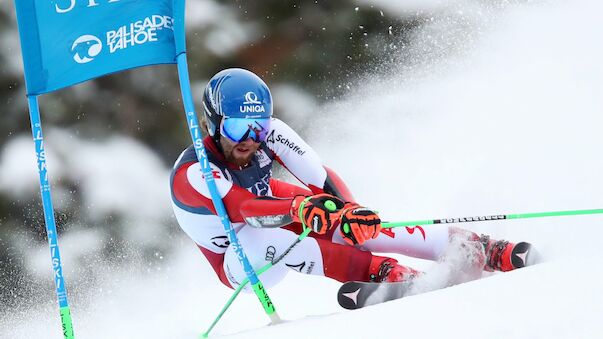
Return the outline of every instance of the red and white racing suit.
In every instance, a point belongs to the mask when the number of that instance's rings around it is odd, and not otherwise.
[[[278,228],[255,228],[247,224],[243,218],[253,216],[289,216],[292,198],[297,195],[310,195],[324,192],[337,196],[347,202],[355,201],[344,183],[333,171],[325,167],[315,151],[295,132],[280,119],[273,119],[267,139],[261,145],[249,166],[242,168],[226,162],[211,138],[207,137],[203,140],[215,181],[241,245],[252,266],[257,269],[281,255],[297,238],[302,231],[301,224],[294,223]],[[432,260],[438,259],[448,245],[449,229],[445,227],[431,227],[423,226],[414,228],[397,228],[382,232],[380,236],[356,247],[347,245],[342,239],[338,229],[332,229],[323,235],[312,233],[300,243],[276,265],[261,276],[262,282],[267,287],[277,284],[290,269],[306,274],[326,276],[339,281],[369,281],[369,266],[374,252],[397,253]],[[222,283],[229,287],[236,287],[246,277],[213,206],[212,201],[193,148],[189,146],[179,157],[174,167],[171,178],[171,190],[174,213],[181,227],[195,242],[212,266]],[[301,187],[271,178],[273,161],[277,160],[308,188]]]

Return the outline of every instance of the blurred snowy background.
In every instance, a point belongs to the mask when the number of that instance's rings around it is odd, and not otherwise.
[[[601,144],[603,80],[603,25],[598,17],[603,7],[598,1],[371,0],[314,2],[188,0],[187,19],[190,69],[194,87],[199,94],[207,79],[222,68],[236,66],[250,69],[263,76],[273,91],[276,115],[298,129],[350,186],[358,200],[380,210],[384,219],[394,220],[603,207]],[[195,337],[210,321],[231,293],[221,286],[194,245],[178,228],[169,205],[169,167],[188,142],[175,67],[161,66],[130,71],[86,83],[40,98],[64,269],[76,334],[93,338],[144,338]],[[61,338],[60,326],[38,188],[33,142],[30,133],[13,1],[0,2],[0,330],[0,338]],[[599,216],[559,222],[537,221],[470,225],[472,229],[495,236],[535,242],[552,259],[564,254],[553,249],[558,242],[568,241],[572,252],[596,257]],[[287,319],[339,312],[333,296],[338,284],[290,275],[271,295]],[[218,328],[217,333],[232,333],[266,323],[254,297],[240,297]],[[290,292],[313,282],[322,287],[311,297]],[[586,219],[593,227],[568,235],[562,230]],[[580,247],[583,233],[593,234],[589,242]],[[427,263],[410,261],[422,269]]]
[[[67,283],[75,299],[86,296],[88,290],[97,288],[105,265],[149,271],[161,269],[180,247],[182,234],[172,218],[168,184],[169,169],[179,154],[189,143],[175,66],[158,66],[130,71],[106,77],[41,97],[40,102],[47,144],[48,163],[65,265],[69,277]],[[287,1],[233,1],[191,0],[187,3],[187,30],[190,72],[197,101],[208,78],[225,67],[243,67],[255,71],[269,83],[274,94],[276,115],[302,130],[320,121],[322,114],[319,105],[343,94],[358,80],[358,75],[374,67],[384,56],[402,46],[412,30],[428,19],[423,15],[401,16],[372,4],[341,0],[303,4]],[[0,261],[0,310],[22,309],[53,298],[52,279],[48,279],[49,262],[23,78],[21,57],[13,1],[1,1],[0,6],[0,147]]]

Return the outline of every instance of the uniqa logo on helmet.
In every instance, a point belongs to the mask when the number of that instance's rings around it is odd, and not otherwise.
[[[240,112],[243,113],[263,113],[266,111],[264,106],[258,99],[258,95],[253,92],[250,91],[245,94],[245,100],[241,106],[240,107]]]

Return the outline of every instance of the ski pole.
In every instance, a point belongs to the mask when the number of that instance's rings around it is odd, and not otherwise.
[[[201,336],[203,338],[207,338],[210,332],[216,325],[222,317],[223,315],[231,305],[242,290],[246,286],[250,279],[245,278],[229,299],[218,315],[209,327]],[[279,262],[302,240],[310,233],[311,229],[306,229],[287,249],[284,253],[274,260],[256,271],[258,276],[265,272],[271,268]]]
[[[585,210],[578,210],[558,211],[534,213],[514,214],[504,214],[481,216],[477,216],[454,218],[445,218],[413,221],[391,222],[386,222],[382,223],[382,228],[393,228],[397,227],[421,225],[441,224],[462,223],[469,222],[492,221],[512,219],[523,219],[532,218],[579,215],[603,214],[603,209],[589,209]]]
[[[293,243],[278,257],[258,270],[256,272],[258,276],[265,272],[271,268],[279,262],[313,230],[307,227],[304,222],[302,216],[301,211],[305,205],[308,199],[305,199],[300,205],[299,212],[300,210],[300,218],[302,226],[303,231]],[[231,305],[239,294],[249,281],[246,277],[239,286],[234,292],[225,305],[209,327],[201,336],[203,338],[207,338],[211,330],[212,330],[222,317],[223,315]]]

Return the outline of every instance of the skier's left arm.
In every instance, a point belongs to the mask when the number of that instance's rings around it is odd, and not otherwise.
[[[274,153],[277,160],[291,173],[315,194],[327,193],[337,197],[345,202],[345,206],[341,209],[340,216],[341,225],[340,230],[345,241],[352,245],[362,244],[367,240],[377,237],[381,228],[380,219],[375,212],[356,203],[351,193],[341,178],[332,170],[324,165],[316,152],[291,128],[279,119],[273,119],[270,131],[266,140],[267,145]]]
[[[273,119],[271,125],[271,130],[268,135],[266,142],[268,148],[274,152],[277,161],[315,194],[324,193],[333,195],[341,199],[346,202],[356,202],[352,194],[342,179],[331,169],[324,165],[317,153],[289,126],[279,119]]]

